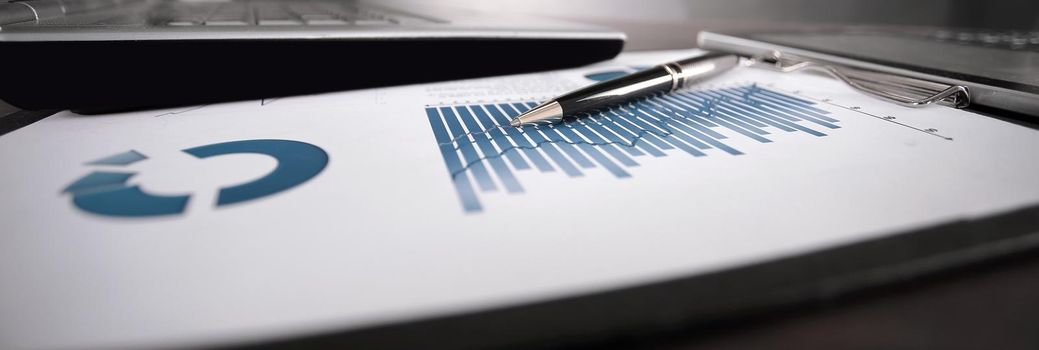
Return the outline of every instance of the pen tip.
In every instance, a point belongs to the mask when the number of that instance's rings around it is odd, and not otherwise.
[[[557,101],[549,101],[549,102],[539,105],[517,116],[510,121],[510,125],[516,127],[524,125],[541,124],[550,124],[562,121],[563,117],[563,110]]]

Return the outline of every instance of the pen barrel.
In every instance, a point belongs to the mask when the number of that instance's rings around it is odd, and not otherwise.
[[[595,84],[560,96],[555,99],[559,104],[565,114],[588,111],[622,103],[634,98],[668,91],[672,88],[673,80],[671,73],[661,65],[627,75]]]
[[[568,93],[555,99],[566,114],[597,109],[612,105],[622,104],[635,98],[676,90],[698,81],[717,75],[734,67],[738,64],[738,57],[732,54],[714,53],[703,55],[660,65],[624,76],[599,83]]]
[[[677,66],[680,70],[677,74],[678,80],[675,89],[681,89],[695,82],[710,78],[723,73],[735,67],[739,64],[739,57],[733,54],[712,52],[704,55],[681,60],[664,65],[667,66]]]

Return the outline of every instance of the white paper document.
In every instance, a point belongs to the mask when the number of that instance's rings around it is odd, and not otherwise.
[[[696,54],[696,50],[623,54],[619,59],[584,68],[544,73],[104,115],[58,114],[0,137],[0,232],[0,348],[133,347],[210,345],[371,326],[520,304],[693,275],[831,247],[952,220],[990,215],[1039,203],[1039,131],[947,107],[910,109],[869,98],[829,78],[742,68],[678,93],[646,99],[554,126],[507,128],[507,119],[556,94],[655,64]]]

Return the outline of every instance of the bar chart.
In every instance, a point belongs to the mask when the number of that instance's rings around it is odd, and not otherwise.
[[[762,143],[772,143],[771,135],[777,132],[806,134],[816,137],[826,136],[825,130],[839,128],[838,121],[812,101],[753,84],[682,92],[652,96],[608,109],[582,115],[554,125],[510,127],[509,119],[537,105],[532,101],[426,106],[425,111],[450,179],[465,212],[478,213],[484,210],[478,194],[503,191],[512,194],[524,193],[524,188],[517,178],[517,172],[561,173],[569,178],[580,178],[590,171],[605,171],[619,179],[633,177],[631,168],[639,166],[638,158],[677,156],[703,157],[714,154],[738,156],[744,153],[726,141],[739,137]]]

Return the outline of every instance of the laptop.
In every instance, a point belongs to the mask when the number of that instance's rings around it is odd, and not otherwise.
[[[622,32],[570,22],[468,11],[464,9],[429,6],[417,1],[271,0],[0,0],[0,52],[4,52],[5,84],[0,85],[0,99],[24,109],[71,109],[89,113],[230,101],[546,70],[578,66],[612,58],[620,52],[626,39]]]

